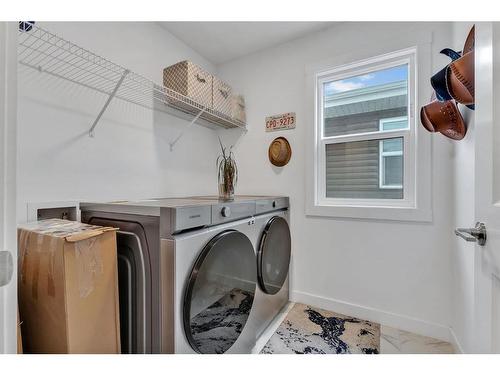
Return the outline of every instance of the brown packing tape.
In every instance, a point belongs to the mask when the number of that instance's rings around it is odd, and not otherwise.
[[[100,277],[104,272],[101,250],[101,242],[99,238],[94,236],[77,242],[75,242],[75,256],[77,261],[78,283],[80,298],[86,298],[94,289],[96,278]]]

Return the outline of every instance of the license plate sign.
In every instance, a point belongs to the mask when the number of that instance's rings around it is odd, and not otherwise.
[[[274,116],[266,117],[266,131],[269,132],[273,131],[291,129],[295,128],[296,124],[296,118],[295,113],[286,113]]]

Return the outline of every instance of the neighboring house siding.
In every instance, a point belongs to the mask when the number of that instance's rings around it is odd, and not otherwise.
[[[379,140],[344,143],[331,144],[326,146],[326,196],[334,198],[358,198],[381,199],[403,199],[403,189],[379,189]],[[405,116],[407,107],[400,107],[391,109],[325,119],[325,136],[331,136],[373,131],[379,131],[379,119]]]
[[[325,117],[325,137],[366,132],[379,131],[379,121],[380,119],[406,116],[407,107],[404,107],[371,112],[366,112],[358,114],[338,117]]]
[[[363,113],[367,113],[390,109],[401,108],[407,106],[407,94],[399,95],[370,100],[357,101],[352,103],[336,104],[337,100],[333,97],[326,98],[324,118],[347,116]]]

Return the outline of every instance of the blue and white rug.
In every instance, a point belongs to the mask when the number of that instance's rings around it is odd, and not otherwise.
[[[214,354],[221,354],[225,352],[235,343],[242,331],[248,318],[253,302],[254,294],[250,292],[237,289],[233,289],[217,301],[195,316],[191,321],[191,329],[192,335],[197,347],[201,353]]]
[[[354,318],[301,304],[295,304],[279,327],[262,350],[261,354],[380,354],[380,324]]]

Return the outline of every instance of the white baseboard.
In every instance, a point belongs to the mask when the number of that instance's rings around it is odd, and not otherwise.
[[[403,315],[393,313],[365,306],[358,305],[298,291],[290,291],[290,299],[294,302],[302,303],[332,311],[342,314],[351,316],[399,329],[449,342],[453,345],[457,344],[457,348],[461,348],[449,327]]]

